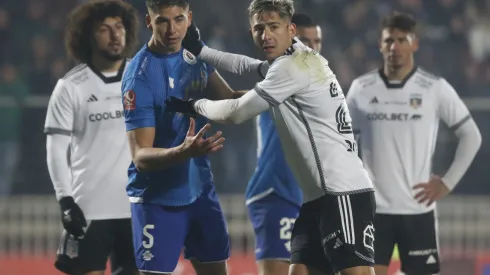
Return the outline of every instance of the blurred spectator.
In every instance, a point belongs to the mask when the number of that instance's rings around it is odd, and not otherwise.
[[[25,98],[28,94],[28,88],[19,77],[16,68],[11,64],[6,64],[0,68],[0,115],[2,122],[2,127],[0,127],[0,197],[9,195],[18,160],[20,145],[19,136],[22,110],[21,107]]]

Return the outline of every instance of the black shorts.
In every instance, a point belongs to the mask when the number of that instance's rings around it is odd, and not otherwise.
[[[101,271],[106,269],[107,261],[110,257],[112,273],[119,272],[118,275],[131,275],[136,274],[137,270],[134,259],[132,239],[131,219],[115,219],[111,220],[98,220],[90,221],[86,232],[83,238],[79,239],[75,239],[72,235],[68,234],[64,231],[62,236],[60,245],[57,252],[57,258],[54,266],[59,270],[67,274],[77,275],[93,271]]]
[[[397,244],[401,263],[401,268],[404,273],[415,274],[436,274],[440,271],[437,232],[437,225],[434,211],[427,212],[429,213],[409,215],[376,214],[375,218],[376,238],[375,247],[376,251],[375,260],[376,264],[388,266],[390,262],[395,244]]]
[[[331,274],[351,267],[362,266],[374,266],[374,229],[373,225],[375,210],[375,203],[374,192],[366,192],[357,194],[336,196],[332,195],[325,195],[315,200],[303,204],[293,229],[291,240],[291,264],[304,264],[327,274]]]

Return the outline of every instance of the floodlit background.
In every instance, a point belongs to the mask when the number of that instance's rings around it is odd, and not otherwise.
[[[469,275],[490,274],[490,147],[487,141],[490,129],[490,0],[296,0],[297,11],[309,13],[322,26],[324,38],[323,54],[329,61],[346,93],[353,78],[380,66],[381,58],[377,48],[379,18],[394,10],[409,12],[420,21],[421,48],[416,55],[417,64],[446,78],[455,88],[467,104],[483,135],[483,145],[471,168],[451,196],[443,200],[438,206],[440,246],[444,260],[442,274]],[[68,12],[82,0],[1,0],[0,5],[0,234],[0,275],[45,275],[58,274],[52,266],[61,231],[58,208],[45,163],[45,139],[43,127],[48,99],[57,79],[63,76],[76,63],[66,58],[63,40],[63,30]],[[248,180],[254,170],[256,151],[256,134],[253,120],[242,125],[221,127],[228,140],[225,149],[212,157],[216,183],[232,239],[233,254],[230,266],[232,275],[256,274],[253,255],[254,247],[253,233],[247,218],[243,195]],[[195,19],[208,45],[214,48],[258,57],[250,39],[246,10],[249,0],[195,0],[190,2]],[[443,173],[452,160],[456,139],[442,126],[434,161],[435,172]],[[255,86],[251,80],[222,73],[234,89],[247,89]],[[142,19],[145,11],[144,0],[132,0]],[[139,42],[144,43],[149,37],[149,31],[142,29]],[[190,274],[184,262],[175,273]]]

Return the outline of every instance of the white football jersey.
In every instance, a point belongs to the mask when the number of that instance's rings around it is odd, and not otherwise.
[[[347,102],[352,116],[354,132],[359,131],[361,157],[373,182],[376,192],[377,212],[391,214],[418,214],[430,211],[435,208],[435,203],[428,207],[424,204],[420,204],[413,198],[418,190],[413,190],[413,186],[419,183],[428,181],[431,175],[432,159],[436,144],[440,118],[453,129],[460,126],[471,118],[467,108],[450,84],[444,79],[433,75],[419,68],[415,67],[409,75],[402,81],[390,83],[381,70],[372,71],[354,80],[347,95]]]
[[[125,128],[121,94],[121,79],[124,65],[117,74],[112,77],[107,77],[84,63],[76,67],[59,80],[50,99],[45,124],[45,133],[50,134],[62,134],[71,136],[71,141],[69,153],[70,175],[74,199],[84,212],[86,218],[90,220],[129,218],[130,214],[129,202],[125,189],[128,181],[127,172],[131,159]]]
[[[326,59],[298,41],[288,50],[287,54],[276,59],[271,65],[264,80],[256,85],[255,90],[262,97],[272,106],[271,110],[275,123],[288,164],[303,191],[305,203],[326,194],[337,195],[345,195],[373,191],[371,181],[357,153],[357,148],[351,128],[351,120],[344,96],[340,86]]]

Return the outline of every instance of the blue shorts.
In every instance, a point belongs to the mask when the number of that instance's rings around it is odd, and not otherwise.
[[[290,239],[294,223],[299,213],[300,207],[272,193],[264,198],[253,202],[247,206],[250,219],[254,228],[256,239],[256,248],[255,250],[256,260],[273,259],[289,261],[290,257]]]
[[[141,271],[160,273],[172,273],[176,267],[183,247],[185,259],[195,259],[201,262],[215,262],[226,261],[230,256],[229,238],[224,217],[213,185],[205,188],[204,192],[196,201],[189,205],[180,207],[171,207],[152,204],[136,203],[131,204],[134,251],[137,268]]]

